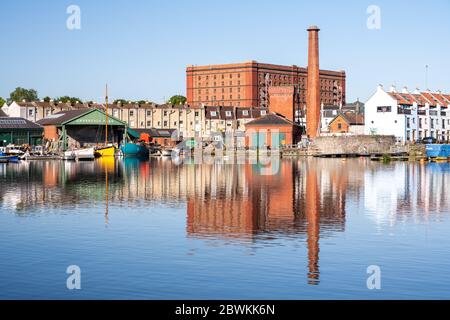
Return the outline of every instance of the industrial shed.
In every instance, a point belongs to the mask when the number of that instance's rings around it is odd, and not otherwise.
[[[49,141],[54,142],[58,142],[58,148],[65,151],[69,148],[76,148],[92,146],[105,143],[106,133],[106,123],[107,119],[106,114],[103,110],[95,109],[83,109],[79,110],[72,110],[59,112],[37,122],[44,127],[44,138]],[[119,144],[123,141],[125,134],[132,135],[136,135],[133,130],[128,129],[126,123],[112,116],[108,116],[108,143]]]
[[[22,145],[27,144],[33,146],[42,144],[43,128],[39,125],[27,120],[22,118],[12,117],[6,117],[0,115],[0,146],[6,146],[10,144],[18,145]]]

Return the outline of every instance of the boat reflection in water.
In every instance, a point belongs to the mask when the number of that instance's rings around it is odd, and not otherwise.
[[[262,170],[268,171],[262,164],[248,164],[232,165],[220,163],[198,165],[157,158],[144,161],[134,158],[117,159],[103,158],[92,162],[26,162],[16,165],[0,166],[0,182],[10,187],[0,189],[0,209],[14,209],[17,215],[46,213],[49,208],[62,209],[67,206],[105,207],[105,221],[111,218],[111,206],[123,215],[129,213],[122,208],[144,207],[153,212],[157,207],[172,208],[186,208],[186,238],[209,242],[214,241],[222,245],[235,244],[252,247],[261,243],[269,245],[280,240],[299,241],[307,252],[303,267],[306,282],[311,285],[320,284],[322,254],[319,249],[323,243],[346,232],[346,222],[350,203],[353,210],[362,210],[364,217],[379,225],[394,225],[399,221],[430,222],[450,212],[450,200],[443,187],[450,184],[450,168],[448,164],[393,163],[388,165],[357,159],[344,161],[339,159],[302,159],[282,160],[272,175],[261,175]]]

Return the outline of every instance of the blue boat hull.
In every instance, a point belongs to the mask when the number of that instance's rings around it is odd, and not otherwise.
[[[126,157],[149,157],[149,150],[144,146],[136,144],[131,143],[127,143],[121,147],[122,154]]]
[[[15,163],[19,162],[19,157],[17,156],[1,156],[0,154],[0,162],[6,162]]]
[[[446,158],[450,157],[450,145],[448,144],[427,144],[426,147],[426,153],[427,157],[438,158]]]

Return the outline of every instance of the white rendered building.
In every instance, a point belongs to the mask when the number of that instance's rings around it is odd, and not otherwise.
[[[450,141],[450,95],[439,92],[433,93],[429,91],[421,92],[418,90],[411,94],[405,87],[400,93],[393,86],[388,93],[380,84],[375,94],[365,103],[365,134],[389,135],[393,135],[397,137],[399,141],[406,142],[411,142],[419,140],[426,137],[433,137],[440,141]]]

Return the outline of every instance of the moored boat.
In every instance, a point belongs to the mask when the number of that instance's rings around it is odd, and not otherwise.
[[[161,151],[161,155],[164,156],[171,156],[172,154],[172,149],[162,149]]]
[[[140,157],[144,158],[145,157],[149,157],[149,149],[144,145],[143,145],[136,143],[132,143],[128,142],[121,146],[121,151],[124,157]]]
[[[450,156],[450,144],[427,144],[426,147],[426,153],[427,157],[432,158],[449,158]]]
[[[75,153],[76,160],[80,161],[81,160],[92,160],[96,157],[95,156],[94,154],[95,150],[92,146],[91,148],[81,149],[76,150],[72,151]]]
[[[116,150],[114,146],[106,146],[104,147],[99,147],[95,149],[95,153],[94,153],[96,157],[113,157],[115,156],[115,152]]]
[[[19,157],[14,155],[7,155],[2,152],[0,152],[0,163],[15,163],[19,162]]]
[[[164,156],[179,156],[180,154],[180,150],[176,148],[165,148],[161,149],[161,155]]]
[[[106,110],[105,115],[105,142],[104,146],[98,147],[96,147],[94,152],[94,156],[98,158],[103,157],[114,157],[116,153],[116,149],[113,145],[109,144],[108,143],[108,86],[106,83],[105,94],[105,106]]]
[[[65,160],[76,160],[76,155],[75,151],[65,151],[63,154],[62,159]]]

